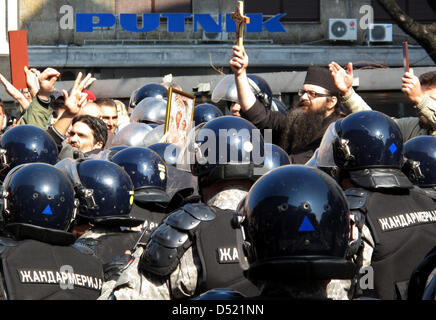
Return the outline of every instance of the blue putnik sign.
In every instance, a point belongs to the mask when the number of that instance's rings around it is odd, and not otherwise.
[[[193,18],[194,32],[197,32],[199,23],[204,31],[210,33],[218,33],[223,31],[222,20],[222,15],[218,14],[218,22],[209,14],[173,13],[151,13],[142,15],[142,27],[138,28],[137,18],[137,14],[120,14],[119,17],[120,26],[126,31],[135,32],[151,32],[157,30],[160,25],[160,18],[167,18],[167,24],[168,32],[185,32],[185,22],[187,18]],[[94,28],[109,28],[114,26],[117,21],[117,17],[111,13],[76,13],[76,32],[93,32]],[[286,32],[280,21],[280,19],[287,14],[278,14],[264,21],[262,13],[246,14],[250,18],[250,22],[246,28],[246,33],[258,33],[263,32],[263,27],[269,32]],[[236,26],[230,14],[225,14],[226,25],[225,32],[236,32]]]

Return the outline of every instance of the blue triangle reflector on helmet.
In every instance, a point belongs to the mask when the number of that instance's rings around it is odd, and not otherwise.
[[[393,142],[389,148],[389,150],[390,150],[392,154],[394,154],[398,148],[397,147]]]
[[[42,213],[43,214],[51,215],[53,214],[51,209],[49,204],[48,206],[47,204],[47,206]]]
[[[307,216],[306,216],[303,221],[298,231],[299,232],[315,231],[314,227],[313,226],[309,220]]]

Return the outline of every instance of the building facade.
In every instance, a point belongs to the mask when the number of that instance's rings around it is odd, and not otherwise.
[[[128,79],[124,88],[116,93],[116,98],[127,99],[130,92],[138,86],[138,77],[142,82],[157,81],[164,75],[170,73],[180,80],[184,90],[190,92],[194,90],[191,82],[208,82],[212,89],[221,76],[230,72],[228,65],[232,46],[235,42],[234,23],[228,16],[235,8],[237,0],[91,0],[87,1],[71,0],[0,0],[0,70],[6,77],[9,73],[7,30],[24,29],[28,31],[29,59],[30,66],[42,69],[49,66],[58,69],[62,74],[61,81],[71,81],[79,71],[93,73],[100,81],[96,83],[96,89],[102,95],[110,96],[109,81]],[[303,71],[310,65],[326,65],[332,60],[344,65],[350,61],[359,69],[391,69],[402,67],[402,42],[408,40],[411,67],[433,68],[434,63],[422,48],[396,25],[375,0],[307,0],[303,1],[285,0],[245,0],[245,11],[252,21],[245,31],[245,46],[250,58],[250,73],[265,73],[276,95],[294,94],[301,81],[292,81],[296,76],[293,72]],[[435,13],[429,6],[426,0],[396,0],[411,17],[422,23],[435,22]],[[287,88],[272,74],[285,71]],[[398,92],[400,85],[395,89],[388,88],[384,80],[374,91],[392,90]],[[92,32],[81,32],[89,23],[93,25]],[[376,29],[370,29],[371,22],[382,24]],[[359,89],[365,90],[365,84],[360,82]],[[0,97],[7,98],[1,88]],[[96,15],[89,20],[90,13]]]

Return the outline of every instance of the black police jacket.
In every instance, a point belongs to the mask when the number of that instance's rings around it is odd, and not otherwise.
[[[195,192],[194,188],[187,187],[183,188],[180,188],[171,195],[171,200],[167,203],[156,203],[151,202],[143,203],[134,200],[130,214],[130,216],[143,221],[142,226],[143,232],[139,244],[145,245],[149,239],[152,233],[163,221],[166,218],[173,212],[177,210],[184,205],[188,203],[196,203],[200,201],[200,196]]]
[[[414,269],[436,242],[436,203],[418,188],[409,189],[401,188],[392,188],[371,190],[360,188],[346,190],[351,210],[358,210],[364,214],[366,224],[370,230],[375,245],[371,260],[374,278],[374,288],[365,287],[362,292],[363,296],[384,299],[406,299],[408,282]]]
[[[84,248],[90,250],[104,265],[117,257],[123,256],[126,250],[132,250],[141,235],[140,232],[132,231],[121,231],[119,227],[109,228],[99,227],[98,232],[102,234],[98,237],[92,236],[87,237],[86,234],[76,240],[73,246],[78,249]]]
[[[11,300],[43,300],[47,299],[66,300],[96,300],[100,295],[103,282],[103,269],[100,261],[89,253],[82,252],[70,246],[53,245],[30,239],[18,241],[14,241],[8,238],[0,237],[0,257],[2,265],[2,275],[0,298]]]
[[[201,265],[196,288],[196,295],[214,288],[231,288],[238,291],[247,296],[253,296],[259,293],[258,289],[244,277],[243,270],[244,258],[239,250],[242,240],[241,229],[234,229],[231,225],[231,220],[234,210],[223,210],[216,207],[210,207],[202,203],[197,203],[186,205],[170,215],[153,233],[145,249],[138,266],[140,271],[162,277],[168,277],[177,267],[179,260],[190,247],[194,249],[192,254],[197,255]]]

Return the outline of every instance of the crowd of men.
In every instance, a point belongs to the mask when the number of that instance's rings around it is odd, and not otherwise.
[[[433,276],[436,254],[436,72],[426,72],[418,78],[411,70],[402,76],[402,90],[417,111],[417,117],[395,119],[372,109],[353,89],[353,67],[350,62],[345,69],[334,61],[327,67],[309,67],[297,104],[287,110],[273,96],[268,83],[257,75],[247,74],[248,54],[242,47],[234,46],[230,66],[233,74],[223,77],[212,93],[212,102],[227,101],[228,115],[210,103],[197,104],[194,110],[194,128],[183,143],[166,141],[165,128],[168,87],[183,89],[173,82],[145,84],[133,92],[128,107],[118,100],[96,97],[89,88],[96,79],[79,73],[71,90],[55,90],[60,73],[50,67],[42,71],[25,68],[28,90],[18,90],[0,74],[0,82],[20,106],[20,116],[10,122],[1,103],[0,177],[2,181],[0,255],[2,262],[0,293],[1,299],[137,299],[160,300],[185,299],[322,299],[345,300],[360,299],[407,300],[436,299],[436,280]]]

